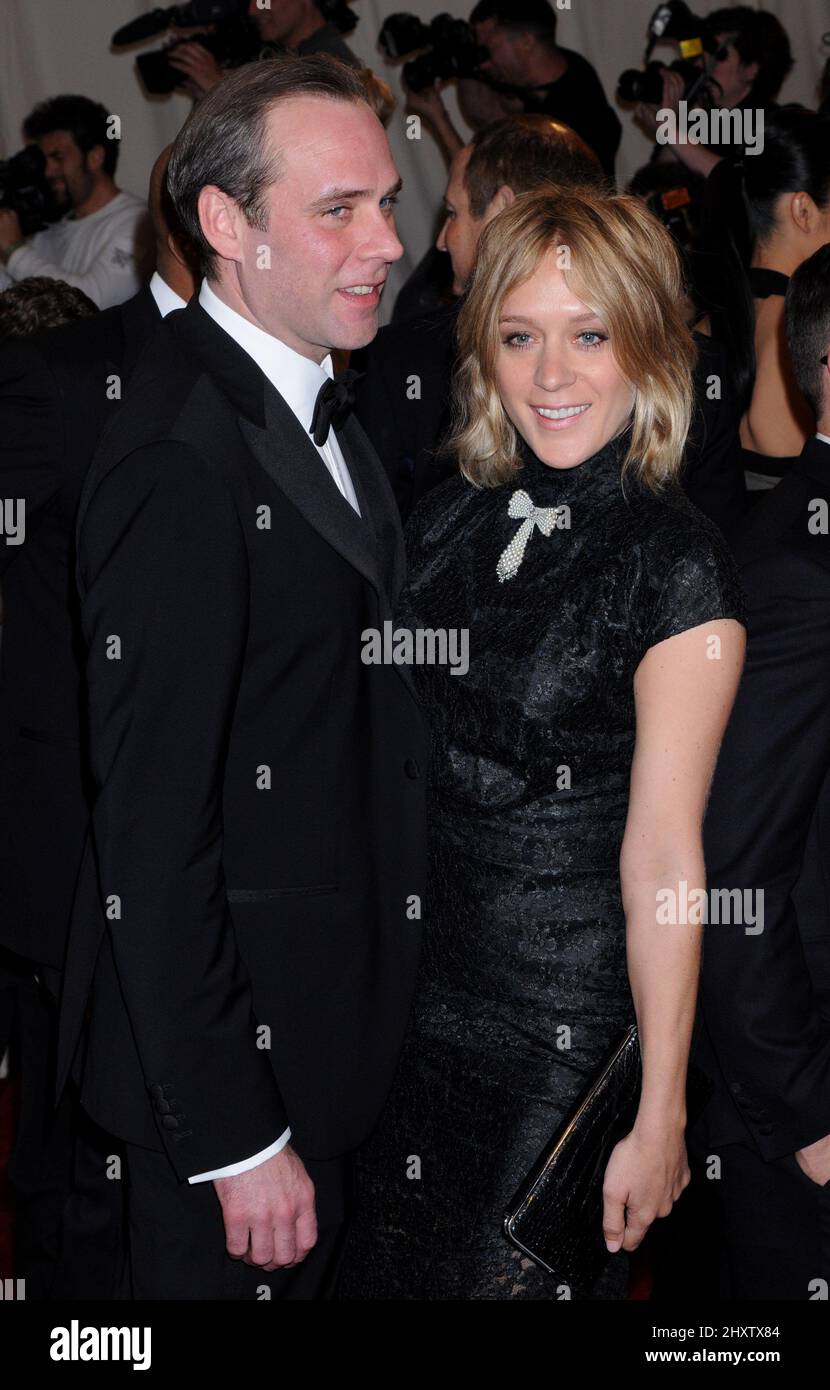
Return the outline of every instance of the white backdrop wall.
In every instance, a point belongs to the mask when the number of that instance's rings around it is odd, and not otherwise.
[[[60,93],[81,93],[100,101],[122,121],[122,147],[117,178],[120,185],[143,195],[151,168],[158,151],[174,137],[192,104],[183,96],[147,99],[137,79],[132,51],[117,54],[109,50],[110,35],[120,26],[153,7],[152,0],[0,0],[0,158],[19,149],[21,120],[38,100]],[[610,100],[621,69],[640,65],[645,43],[645,26],[657,0],[570,0],[570,8],[559,11],[559,42],[585,55],[598,71]],[[445,181],[445,162],[427,131],[419,141],[406,139],[402,97],[389,128],[390,141],[404,184],[397,227],[408,254],[398,265],[386,292],[384,309],[387,316],[398,286],[421,257],[434,234]],[[830,28],[828,0],[768,0],[764,7],[776,13],[788,29],[797,61],[781,98],[813,105],[825,54],[820,39]],[[475,0],[353,0],[359,24],[348,40],[354,51],[390,83],[400,98],[399,66],[387,63],[375,44],[386,15],[408,9],[426,20],[443,11],[466,18]],[[624,135],[617,166],[618,180],[625,181],[648,156],[650,146],[626,113],[621,113]],[[691,1],[692,9],[701,13],[716,8],[719,0]],[[459,129],[465,131],[450,87],[446,97]]]

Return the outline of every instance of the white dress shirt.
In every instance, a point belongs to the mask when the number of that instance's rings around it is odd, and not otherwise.
[[[166,317],[169,313],[186,307],[187,302],[172,289],[156,270],[149,283],[149,289],[154,299],[162,317]]]
[[[203,280],[198,300],[205,310],[255,361],[289,406],[305,430],[309,431],[317,394],[327,378],[333,378],[333,364],[329,353],[319,365],[252,323],[222,301]],[[332,427],[326,443],[316,447],[340,492],[359,514],[359,507],[350,475]],[[280,1151],[292,1136],[288,1127],[272,1145],[252,1156],[227,1166],[189,1177],[190,1184],[236,1175],[254,1168]]]
[[[815,437],[828,444],[830,444],[830,436],[817,432]]]

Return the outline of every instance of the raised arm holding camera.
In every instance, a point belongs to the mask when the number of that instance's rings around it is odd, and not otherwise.
[[[752,151],[763,148],[763,135],[759,125],[767,108],[772,107],[794,62],[787,33],[775,15],[743,5],[718,9],[703,19],[697,18],[681,0],[660,5],[650,20],[647,59],[659,38],[676,40],[682,56],[668,67],[652,60],[641,73],[630,69],[621,75],[617,94],[622,101],[638,101],[636,112],[638,122],[658,139],[655,158],[681,161],[689,170],[706,177],[721,157],[741,157],[750,142]],[[711,124],[707,138],[694,138],[705,131],[692,130],[692,120],[699,113],[707,118],[715,111],[730,115]],[[686,138],[678,138],[678,123],[687,123]]]
[[[509,4],[496,0],[479,0],[471,13],[469,26],[441,15],[430,27],[431,52],[405,65],[403,75],[409,94],[409,109],[428,119],[448,161],[465,145],[448,115],[437,82],[457,78],[459,103],[466,120],[476,130],[505,115],[525,112],[549,115],[574,130],[597,155],[606,174],[612,177],[621,131],[619,121],[607,101],[595,70],[581,55],[556,45],[556,14],[548,0],[524,0]],[[407,51],[399,46],[385,48],[392,57]],[[407,17],[414,31],[413,17],[396,16],[399,26]]]

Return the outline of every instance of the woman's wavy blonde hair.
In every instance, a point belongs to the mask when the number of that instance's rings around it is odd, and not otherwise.
[[[604,321],[617,367],[635,390],[629,447],[621,466],[656,491],[679,474],[692,408],[692,374],[696,353],[683,313],[683,280],[680,259],[669,233],[636,197],[548,185],[518,198],[486,226],[479,241],[475,269],[457,324],[459,356],[453,380],[453,431],[442,450],[456,454],[462,474],[476,486],[496,486],[510,480],[520,468],[520,438],[498,395],[495,371],[501,344],[499,318],[505,298],[535,272],[546,254],[567,246],[570,266],[562,271],[570,289]]]

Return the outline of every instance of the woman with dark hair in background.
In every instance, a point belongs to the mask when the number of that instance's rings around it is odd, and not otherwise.
[[[733,164],[722,160],[707,180],[704,232],[707,264],[720,263],[719,288],[705,292],[720,302],[709,310],[714,335],[721,337],[730,350],[742,414],[741,443],[747,489],[756,493],[774,486],[790,468],[816,423],[793,377],[784,332],[784,298],[791,273],[830,239],[830,119],[802,108],[781,108],[766,119],[763,152]]]

